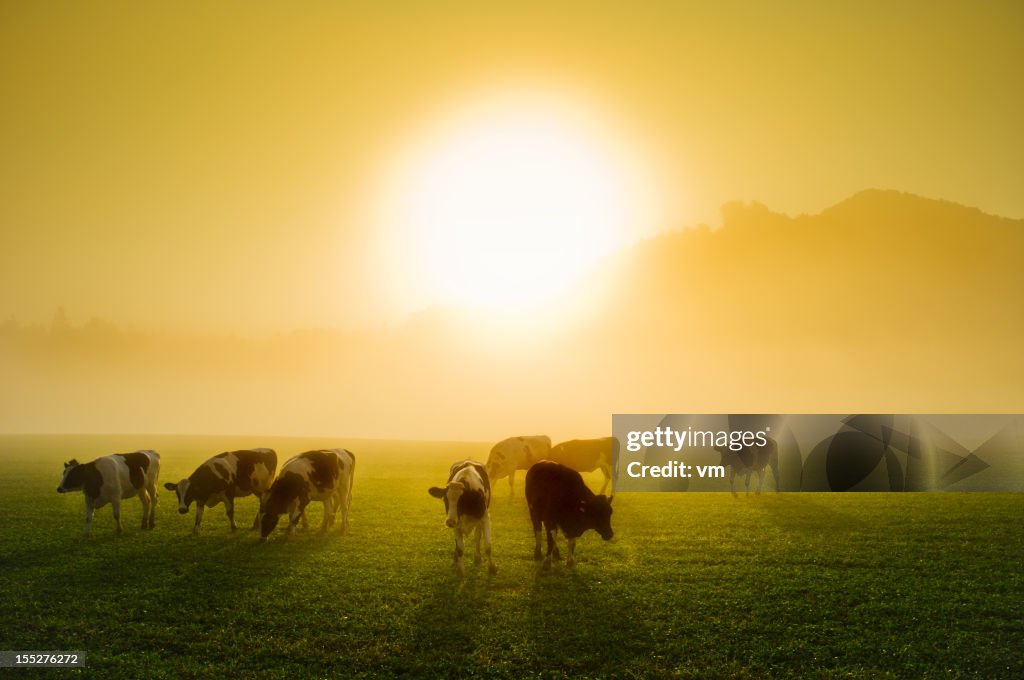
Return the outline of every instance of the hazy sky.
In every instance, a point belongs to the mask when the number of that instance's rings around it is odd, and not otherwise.
[[[639,165],[658,189],[648,223],[623,226],[623,238],[704,221],[715,225],[723,201],[753,198],[785,213],[816,212],[866,187],[891,188],[959,202],[996,214],[1024,218],[1024,89],[1024,3],[517,2],[0,3],[0,319],[48,320],[58,305],[79,321],[95,315],[146,327],[265,329],[391,323],[429,298],[393,292],[411,258],[401,234],[371,217],[396,160],[431,133],[437,122],[485,93],[554,92]]]

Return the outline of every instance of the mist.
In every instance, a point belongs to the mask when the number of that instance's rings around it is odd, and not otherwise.
[[[513,434],[546,433],[556,439],[608,434],[612,412],[1020,412],[1024,407],[1024,358],[1019,351],[1024,325],[1024,221],[995,217],[961,205],[894,192],[868,191],[813,216],[787,217],[756,203],[725,205],[722,228],[693,227],[657,236],[599,263],[574,289],[539,306],[511,311],[498,318],[466,310],[431,308],[395,325],[357,330],[318,328],[236,334],[130,328],[111,320],[75,318],[74,309],[56,311],[50,324],[0,324],[0,431],[7,433],[152,433],[317,435],[449,440],[494,440]]]

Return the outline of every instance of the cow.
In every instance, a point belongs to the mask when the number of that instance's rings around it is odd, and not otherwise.
[[[205,507],[215,506],[223,501],[232,532],[237,529],[234,519],[234,502],[236,498],[255,495],[259,500],[269,488],[277,468],[277,453],[271,448],[257,448],[224,452],[205,461],[187,478],[175,483],[165,483],[165,489],[176,492],[179,513],[187,514],[192,503],[196,503],[196,515],[192,533],[198,535]],[[257,529],[260,516],[258,511],[251,528]]]
[[[574,553],[576,541],[587,529],[595,529],[606,542],[614,536],[610,523],[613,496],[596,495],[585,485],[579,472],[557,462],[545,460],[534,464],[526,474],[526,496],[535,538],[535,560],[541,560],[541,530],[543,525],[547,539],[547,550],[542,569],[550,569],[553,554],[555,559],[560,559],[560,554],[555,542],[555,532],[560,530],[568,540],[567,567],[573,567],[575,563]]]
[[[612,476],[612,466],[619,449],[619,441],[611,436],[597,439],[571,440],[559,444],[551,449],[547,459],[557,462],[579,472],[589,472],[599,469],[605,478],[599,493],[604,493]]]
[[[770,437],[766,437],[766,444],[762,446],[756,445],[745,447],[739,451],[735,451],[726,446],[717,446],[713,448],[721,454],[720,465],[729,468],[729,474],[730,488],[733,496],[737,496],[734,484],[734,480],[737,473],[745,475],[745,492],[749,494],[750,479],[753,472],[758,472],[758,485],[755,493],[760,494],[763,485],[766,467],[770,467],[773,473],[777,494],[779,489],[778,454],[777,442]]]
[[[160,460],[159,454],[151,450],[140,450],[135,452],[106,455],[84,464],[74,459],[65,463],[63,477],[57,488],[58,493],[82,490],[85,498],[86,515],[84,535],[88,539],[94,510],[111,503],[118,534],[123,532],[120,509],[122,500],[136,496],[140,498],[143,508],[141,528],[147,529],[155,528],[155,513]]]
[[[496,481],[507,476],[509,479],[510,495],[514,493],[514,482],[516,470],[527,470],[534,462],[546,458],[551,448],[551,441],[549,437],[543,435],[511,437],[503,440],[492,447],[486,463],[486,470],[491,480]]]
[[[485,466],[468,459],[454,463],[451,467],[446,487],[431,487],[428,491],[431,496],[444,500],[446,518],[445,525],[454,530],[455,546],[454,558],[456,571],[459,577],[464,576],[463,560],[464,546],[464,537],[475,531],[475,564],[481,564],[481,537],[483,539],[488,562],[488,573],[494,575],[497,571],[492,555],[491,530],[489,507],[491,494],[489,478]]]
[[[268,491],[264,494],[260,522],[261,541],[266,541],[277,525],[281,514],[287,513],[289,517],[288,536],[294,535],[296,526],[301,518],[305,527],[305,508],[312,500],[324,503],[324,516],[320,529],[320,533],[326,533],[335,521],[336,512],[340,509],[342,514],[342,533],[347,533],[355,463],[354,453],[344,449],[323,449],[304,452],[290,459],[285,463]]]

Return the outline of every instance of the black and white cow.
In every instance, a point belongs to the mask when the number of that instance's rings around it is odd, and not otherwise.
[[[544,570],[550,568],[552,556],[560,560],[560,554],[556,545],[554,535],[557,530],[561,530],[568,540],[567,568],[575,565],[574,553],[576,540],[588,529],[595,529],[604,540],[610,540],[613,536],[610,520],[612,513],[612,497],[596,495],[585,485],[579,472],[553,461],[540,461],[531,467],[526,476],[525,490],[535,537],[535,559],[541,560],[541,526],[546,530],[547,550],[543,565]]]
[[[196,502],[196,516],[192,534],[198,534],[205,508],[224,502],[231,532],[237,529],[234,519],[234,499],[255,494],[259,500],[270,487],[277,467],[277,455],[273,449],[264,448],[223,452],[204,462],[187,478],[176,483],[165,483],[165,489],[176,492],[180,514],[187,514],[192,503]],[[252,527],[257,529],[260,516],[258,511]]]
[[[325,449],[304,452],[288,460],[263,498],[262,515],[260,520],[261,540],[266,540],[278,524],[280,515],[287,513],[289,517],[288,536],[293,535],[300,518],[305,521],[304,513],[307,505],[312,501],[321,501],[324,505],[324,517],[320,530],[323,534],[334,524],[336,511],[340,509],[342,514],[342,534],[347,532],[355,463],[355,455],[344,449]]]
[[[112,506],[118,534],[124,531],[121,521],[121,501],[135,496],[139,497],[143,507],[142,529],[154,529],[160,458],[157,452],[150,450],[141,450],[136,452],[107,455],[83,465],[74,459],[64,464],[63,477],[57,489],[58,493],[81,490],[85,496],[86,517],[84,535],[89,537],[93,512],[109,502]]]
[[[778,452],[778,446],[776,441],[770,437],[766,437],[766,444],[762,446],[754,445],[735,451],[726,446],[714,446],[715,450],[721,454],[720,465],[729,468],[729,477],[731,493],[736,496],[734,481],[737,474],[745,475],[745,491],[749,494],[750,481],[752,473],[756,472],[758,476],[758,485],[755,493],[760,494],[764,481],[766,466],[772,469],[776,490],[779,491]]]
[[[494,574],[497,570],[492,557],[491,528],[489,510],[491,491],[487,472],[484,466],[477,462],[468,459],[452,464],[446,487],[431,487],[428,491],[431,496],[443,500],[446,514],[446,526],[454,530],[455,544],[455,567],[459,577],[464,575],[463,561],[464,545],[464,537],[475,531],[476,548],[475,557],[475,564],[481,564],[481,537],[483,539],[488,562],[489,573]]]

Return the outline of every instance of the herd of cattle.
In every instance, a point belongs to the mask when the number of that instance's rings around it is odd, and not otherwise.
[[[469,459],[452,464],[445,487],[430,487],[429,494],[444,501],[447,527],[454,529],[456,571],[463,575],[464,539],[475,532],[476,562],[481,563],[481,541],[485,549],[490,573],[497,571],[492,557],[490,522],[491,481],[507,477],[512,491],[516,470],[526,470],[526,496],[536,541],[535,558],[541,560],[541,531],[546,532],[547,546],[544,568],[550,567],[552,557],[561,559],[554,535],[560,530],[568,541],[567,566],[573,566],[575,541],[588,529],[594,529],[606,540],[613,538],[610,523],[612,498],[602,495],[611,478],[612,461],[619,442],[612,438],[567,441],[554,447],[546,435],[509,438],[493,446],[485,466]],[[312,450],[293,456],[277,471],[277,453],[271,448],[260,448],[222,452],[201,464],[188,478],[163,486],[177,495],[179,512],[186,515],[194,502],[196,508],[193,532],[198,534],[205,508],[224,503],[231,530],[235,531],[235,499],[255,495],[260,505],[252,525],[265,541],[286,513],[289,520],[287,534],[292,535],[300,521],[306,526],[305,508],[312,500],[324,503],[321,533],[328,531],[341,511],[341,533],[347,532],[356,456],[345,448]],[[110,503],[118,532],[122,532],[121,501],[138,496],[143,507],[142,529],[154,529],[161,456],[153,450],[106,455],[87,463],[68,461],[56,492],[83,491],[86,506],[85,537],[89,536],[94,510]],[[599,496],[586,487],[579,472],[602,471],[606,480]]]
[[[522,436],[505,439],[492,448],[485,466],[469,459],[452,464],[445,487],[431,487],[428,493],[444,502],[446,526],[454,530],[456,571],[462,576],[465,538],[475,536],[475,563],[482,563],[481,542],[486,554],[490,573],[497,571],[492,556],[489,508],[492,482],[508,476],[511,493],[517,470],[526,470],[525,492],[535,539],[535,558],[549,569],[552,559],[562,559],[554,538],[559,530],[567,540],[567,567],[575,564],[575,542],[586,530],[594,529],[604,540],[611,540],[612,496],[602,495],[612,478],[612,468],[618,449],[618,441],[611,437],[568,441],[553,447],[548,436]],[[311,501],[323,502],[324,512],[320,532],[328,531],[341,511],[341,533],[347,532],[356,456],[345,448],[312,450],[293,456],[277,471],[277,453],[270,448],[223,452],[202,463],[188,478],[163,486],[177,495],[179,513],[186,515],[194,502],[196,506],[193,534],[199,531],[205,508],[224,503],[231,530],[235,531],[234,499],[254,494],[260,503],[252,525],[265,541],[279,523],[281,515],[288,515],[287,535],[293,535],[300,520],[306,528],[305,508]],[[121,500],[139,496],[143,507],[142,529],[154,528],[160,457],[154,450],[106,455],[88,463],[66,462],[58,493],[83,490],[86,510],[85,537],[89,535],[94,510],[111,503],[118,533],[123,531],[120,512]],[[765,466],[772,466],[778,487],[777,454],[773,441],[771,448],[751,461],[722,449],[722,464],[746,474],[748,490],[751,471],[757,471],[762,480]],[[594,494],[584,483],[580,473],[600,470],[605,478],[599,494]],[[546,535],[547,549],[542,555],[542,532]]]
[[[179,513],[187,514],[192,503],[197,504],[193,533],[198,533],[205,508],[224,503],[231,530],[235,531],[234,500],[255,494],[261,503],[252,528],[259,528],[262,539],[266,539],[278,524],[280,515],[288,513],[290,522],[287,533],[293,534],[300,518],[305,523],[304,510],[310,501],[321,501],[324,505],[324,519],[320,530],[326,532],[334,522],[336,511],[341,510],[343,533],[347,528],[355,461],[354,454],[344,449],[308,450],[288,460],[277,475],[277,454],[273,449],[260,448],[220,453],[204,462],[186,479],[163,486],[177,495]],[[58,493],[81,490],[84,494],[86,511],[85,536],[89,536],[93,511],[111,503],[118,533],[123,531],[120,510],[122,500],[138,496],[143,506],[142,529],[154,528],[160,457],[154,450],[106,455],[88,463],[79,463],[76,459],[65,463],[63,477],[57,489]]]

